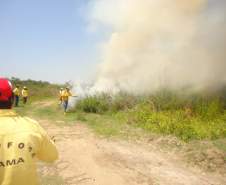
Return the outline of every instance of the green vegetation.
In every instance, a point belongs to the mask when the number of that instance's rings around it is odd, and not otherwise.
[[[174,150],[181,153],[189,163],[200,166],[206,169],[210,169],[210,164],[216,164],[211,169],[219,169],[224,166],[226,147],[226,95],[225,90],[209,94],[188,94],[180,92],[160,91],[148,96],[136,96],[122,93],[112,96],[108,94],[101,94],[84,98],[79,100],[74,108],[64,115],[62,107],[58,103],[58,94],[59,86],[50,84],[45,82],[25,81],[19,81],[17,84],[28,86],[31,92],[32,97],[25,106],[21,104],[15,109],[20,115],[30,117],[35,119],[41,123],[54,124],[61,126],[71,126],[78,123],[86,124],[98,134],[105,137],[113,137],[148,142],[152,142],[158,145],[161,150]],[[42,184],[68,184],[57,174],[42,174]],[[184,141],[188,142],[187,145]]]
[[[92,123],[98,132],[102,131],[104,135],[107,132],[105,128],[108,128],[109,132],[116,133],[116,130],[120,131],[122,127],[126,127],[124,124],[132,126],[132,127],[141,128],[151,133],[170,135],[174,135],[185,141],[194,140],[210,139],[213,140],[226,137],[226,113],[225,106],[226,108],[225,94],[223,90],[213,94],[191,94],[187,95],[182,93],[177,93],[164,90],[150,96],[135,96],[124,94],[119,94],[115,96],[112,96],[105,94],[93,96],[89,96],[83,99],[78,102],[75,109],[78,111],[82,111],[88,113],[96,113],[102,115],[102,121],[99,119],[97,124],[94,118]],[[110,127],[109,125],[114,125]]]
[[[101,94],[84,98],[79,100],[74,108],[64,115],[62,107],[58,103],[58,92],[59,86],[41,82],[43,88],[37,88],[41,86],[40,82],[32,82],[33,88],[30,81],[26,86],[30,87],[30,91],[37,90],[31,95],[33,96],[25,106],[21,105],[15,109],[20,115],[34,118],[42,124],[55,124],[58,126],[72,126],[79,123],[88,125],[94,132],[103,137],[111,137],[148,143],[156,144],[161,150],[166,151],[173,150],[185,157],[189,164],[197,165],[204,169],[211,170],[215,170],[224,169],[225,164],[226,140],[226,94],[224,90],[213,94],[188,94],[165,91],[161,91],[149,96],[136,96],[122,93],[112,96],[108,94]],[[63,179],[57,174],[41,174],[42,184],[67,184],[67,180]],[[46,91],[52,87],[51,93]],[[22,82],[21,85],[27,84]],[[45,93],[49,93],[47,97]],[[211,168],[210,164],[214,164]]]
[[[55,123],[60,125],[71,124],[77,120],[77,114],[68,113],[67,116],[64,116],[62,108],[58,103],[59,98],[58,95],[60,87],[64,87],[70,85],[68,84],[67,84],[62,85],[52,84],[48,82],[29,80],[22,81],[22,80],[13,77],[11,80],[14,86],[18,84],[21,88],[24,86],[28,87],[29,91],[29,96],[28,103],[24,106],[21,101],[18,107],[14,107],[17,113],[23,116],[28,116],[34,118],[38,120],[51,120]]]
[[[9,80],[13,83],[14,87],[15,85],[19,85],[21,89],[25,86],[28,88],[30,96],[32,99],[33,100],[38,100],[46,98],[50,98],[58,95],[58,90],[59,92],[60,85],[54,84],[52,84],[48,82],[39,81],[29,80],[24,80],[24,81],[14,77],[13,77]]]
[[[19,114],[32,117],[39,120],[49,119],[60,125],[69,124],[73,124],[77,120],[85,122],[98,133],[107,136],[126,136],[137,135],[136,130],[142,129],[144,133],[164,135],[173,135],[185,141],[206,139],[211,140],[221,139],[226,137],[226,90],[222,89],[216,92],[208,94],[195,94],[163,90],[148,96],[136,96],[122,93],[112,96],[108,94],[101,94],[93,96],[88,96],[82,99],[77,102],[75,108],[64,116],[62,109],[58,104],[58,91],[60,86],[44,82],[39,82],[30,80],[24,81],[13,78],[13,83],[22,86],[27,86],[30,90],[32,100],[24,107],[15,108]]]

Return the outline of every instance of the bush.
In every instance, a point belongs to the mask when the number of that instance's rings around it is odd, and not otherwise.
[[[84,98],[78,101],[76,105],[76,109],[79,110],[89,113],[102,113],[110,111],[111,112],[116,112],[133,108],[135,106],[137,99],[135,96],[130,95],[121,93],[114,96],[111,96],[107,94],[100,94],[92,96],[87,96]]]
[[[111,98],[110,106],[109,110],[113,111],[111,112],[116,112],[124,110],[127,110],[132,108],[136,105],[138,101],[138,97],[124,93],[120,93],[116,95]]]
[[[223,105],[220,101],[220,100],[216,98],[214,99],[201,99],[194,102],[193,103],[193,109],[196,114],[204,119],[208,120],[217,118],[217,117],[223,113]]]
[[[109,110],[109,97],[104,95],[98,95],[94,96],[88,96],[85,98],[78,101],[76,105],[76,109],[79,110],[89,113],[103,113]]]
[[[177,110],[182,108],[186,105],[186,101],[184,97],[185,96],[183,96],[177,92],[175,92],[167,90],[164,89],[164,90],[159,91],[149,97],[149,98],[154,104],[156,108],[156,110],[160,111],[167,110]]]

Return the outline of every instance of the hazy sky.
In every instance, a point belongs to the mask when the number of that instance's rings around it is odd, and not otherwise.
[[[43,80],[60,83],[71,80],[76,81],[83,81],[93,78],[98,65],[103,60],[103,54],[100,49],[111,39],[111,34],[114,33],[114,26],[108,26],[108,22],[121,22],[121,14],[124,9],[114,8],[116,1],[120,5],[120,1],[106,0],[0,0],[0,76],[12,77],[11,76],[27,79]],[[208,13],[213,11],[212,15],[225,17],[225,0],[208,0]],[[130,6],[130,0],[127,1],[124,0],[127,10]],[[98,23],[98,19],[105,19],[104,24]],[[113,8],[109,8],[110,1]],[[94,8],[97,12],[92,12]],[[136,2],[140,0],[131,0]],[[218,9],[222,6],[222,10]],[[215,16],[210,16],[215,19]]]
[[[0,76],[4,76],[9,77],[13,76],[25,79],[29,78],[39,80],[45,80],[53,82],[64,82],[70,80],[79,80],[91,78],[91,74],[95,71],[95,67],[99,60],[98,45],[104,38],[103,33],[93,31],[89,28],[87,14],[87,7],[90,0],[0,0]]]

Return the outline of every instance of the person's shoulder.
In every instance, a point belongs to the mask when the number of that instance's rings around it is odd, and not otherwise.
[[[0,121],[0,134],[9,133],[7,134],[25,133],[32,133],[42,135],[46,134],[45,133],[44,129],[42,128],[38,122],[28,117],[19,116],[15,114],[14,115],[12,111],[12,114],[8,113],[6,114],[5,112],[4,117],[0,117],[1,118]]]
[[[28,117],[21,117],[21,121],[22,121],[24,127],[26,127],[27,131],[42,133],[44,133],[44,129],[42,128],[38,121],[35,120]]]

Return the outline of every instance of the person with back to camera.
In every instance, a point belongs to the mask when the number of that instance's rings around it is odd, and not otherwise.
[[[31,119],[26,117],[22,117],[18,115],[12,110],[13,98],[12,86],[10,82],[6,79],[0,77],[0,185],[40,185],[36,169],[37,168],[36,163],[37,159],[42,161],[51,163],[58,159],[58,153],[55,145],[53,140],[49,137],[42,127],[35,121]]]
[[[28,99],[28,90],[26,86],[24,86],[21,92],[21,93],[23,100],[23,104],[26,104]]]
[[[18,107],[19,103],[20,95],[19,85],[16,85],[16,86],[13,91],[15,103],[15,107]]]

